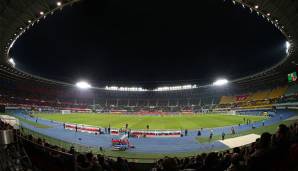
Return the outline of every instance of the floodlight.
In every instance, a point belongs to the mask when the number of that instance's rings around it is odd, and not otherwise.
[[[7,61],[14,67],[15,67],[16,63],[15,63],[13,58],[11,58]]]
[[[148,91],[148,90],[141,87],[125,87],[111,86],[107,86],[106,85],[105,90],[116,91],[133,91],[137,92]]]
[[[60,1],[56,3],[58,5],[56,6],[61,6],[62,4]]]
[[[257,5],[255,5],[255,9],[258,9],[260,7]]]
[[[287,41],[286,44],[286,52],[288,53],[291,47],[291,45],[289,41]]]
[[[228,82],[228,80],[226,79],[219,79],[214,82],[213,83],[214,86],[222,86],[227,84]]]
[[[44,15],[44,12],[42,11],[40,11],[40,15]]]
[[[290,48],[291,45],[287,40],[286,44],[287,48]]]
[[[78,87],[80,89],[87,89],[91,88],[91,85],[88,83],[84,81],[81,81],[76,83],[76,87]]]

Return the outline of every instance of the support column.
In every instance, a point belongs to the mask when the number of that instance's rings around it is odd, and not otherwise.
[[[95,96],[93,99],[93,111],[97,110],[96,109],[95,104],[96,106]]]

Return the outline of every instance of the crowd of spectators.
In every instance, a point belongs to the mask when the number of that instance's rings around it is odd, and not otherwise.
[[[32,110],[39,111],[39,110],[53,112],[58,112],[63,109],[72,108],[80,108],[84,109],[89,107],[87,103],[76,103],[72,101],[61,100],[32,97],[31,96],[27,97],[17,96],[13,96],[4,94],[0,94],[0,105],[4,105],[4,106],[12,108],[16,108]]]
[[[39,168],[46,171],[57,170],[70,171],[74,169],[74,168],[78,171],[129,171],[129,163],[124,159],[119,157],[115,160],[104,156],[99,154],[96,155],[91,152],[85,153],[80,153],[76,152],[74,147],[72,147],[68,150],[49,143],[44,139],[38,138],[33,137],[31,134],[27,135],[22,135],[25,140],[24,144],[26,144],[26,149],[29,149],[28,153],[31,158],[33,163]]]
[[[2,139],[4,134],[7,136],[10,136],[8,132],[9,131],[15,131],[12,126],[1,119],[0,120],[0,129],[1,133],[0,154],[0,170],[3,171],[28,171],[32,171],[32,166],[30,160],[26,155],[21,144],[17,143],[14,142],[15,136],[12,140],[11,137],[5,137],[5,139]]]
[[[275,134],[271,134],[266,132],[262,134],[260,138],[256,140],[256,142],[247,147],[235,148],[231,151],[230,150],[222,152],[213,152],[208,154],[204,153],[193,157],[180,159],[176,158],[171,158],[167,157],[156,162],[155,166],[153,170],[158,171],[175,171],[182,170],[211,171],[273,171],[298,171],[298,123],[295,123],[289,126],[289,127],[283,124],[279,125],[279,126]]]
[[[0,105],[3,105],[9,108],[13,108],[24,109],[33,111],[46,112],[59,112],[62,110],[70,110],[74,112],[79,111],[85,108],[84,112],[87,109],[89,109],[89,112],[108,113],[136,113],[143,114],[141,113],[148,114],[153,113],[157,114],[161,113],[198,113],[202,112],[202,111],[205,106],[197,105],[181,105],[169,106],[166,104],[154,106],[155,105],[148,106],[147,104],[143,105],[134,106],[122,105],[108,104],[110,105],[101,105],[97,104],[94,107],[92,103],[83,102],[79,103],[78,102],[61,100],[53,99],[34,98],[30,97],[26,98],[25,97],[11,96],[0,94]]]
[[[88,154],[79,154],[77,157],[77,170],[80,171],[129,171],[129,163],[125,159],[118,157],[116,161],[112,159],[107,158],[102,155],[95,155],[91,153],[86,153]]]
[[[279,100],[276,102],[281,104],[284,103],[297,103],[298,101],[298,95],[296,94],[294,94],[290,96],[285,96],[279,99]]]

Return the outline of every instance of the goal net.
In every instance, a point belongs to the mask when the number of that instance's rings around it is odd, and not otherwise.
[[[71,110],[61,110],[61,113],[64,114],[70,114],[71,112]]]

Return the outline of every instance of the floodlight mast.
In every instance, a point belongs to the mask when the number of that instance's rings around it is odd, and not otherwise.
[[[80,89],[90,89],[91,87],[91,86],[88,82],[84,81],[80,81],[76,83],[76,87],[78,87]]]

